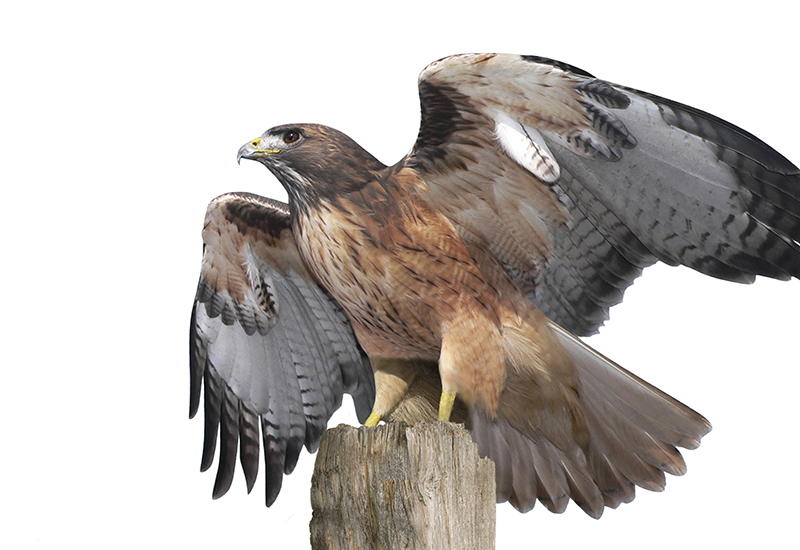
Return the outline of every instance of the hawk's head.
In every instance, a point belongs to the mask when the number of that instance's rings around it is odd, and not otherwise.
[[[346,135],[332,128],[315,124],[294,124],[278,126],[267,130],[262,136],[247,143],[239,149],[237,159],[243,158],[257,161],[265,165],[277,178],[287,191],[292,208],[303,212],[320,202],[360,188],[375,177],[375,173],[386,167]]]

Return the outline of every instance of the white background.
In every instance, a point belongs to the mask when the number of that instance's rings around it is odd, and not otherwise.
[[[261,165],[234,162],[238,147],[276,123],[321,122],[340,128],[386,163],[394,163],[412,146],[419,122],[416,75],[430,61],[456,52],[495,51],[542,55],[571,63],[607,80],[639,88],[707,110],[756,134],[796,163],[800,163],[797,10],[786,2],[733,3],[669,2],[402,2],[388,8],[332,2],[208,2],[7,2],[0,12],[0,75],[3,289],[1,494],[0,545],[5,548],[115,547],[308,548],[310,456],[305,453],[272,509],[263,507],[263,474],[249,497],[239,470],[230,494],[212,502],[213,472],[199,474],[203,421],[188,421],[188,322],[201,256],[200,230],[207,201],[226,191],[247,190],[282,199],[284,193]],[[656,266],[639,279],[592,345],[707,416],[715,427],[698,450],[687,453],[688,475],[670,479],[664,494],[639,493],[636,500],[594,522],[573,505],[559,517],[539,506],[524,516],[507,505],[498,506],[497,547],[698,548],[706,545],[773,548],[796,543],[798,346],[800,284],[760,280],[750,287],[712,280],[681,269]],[[356,421],[349,400],[331,423]]]

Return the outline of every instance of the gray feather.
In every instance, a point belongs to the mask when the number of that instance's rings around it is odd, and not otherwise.
[[[219,498],[227,492],[233,480],[235,469],[239,430],[239,409],[238,400],[227,386],[223,386],[223,395],[220,422],[220,449],[217,474],[212,495],[214,499]]]
[[[636,147],[626,152],[614,163],[593,162],[575,154],[551,134],[543,133],[563,172],[559,185],[572,202],[571,215],[579,224],[588,219],[593,224],[588,233],[602,235],[615,252],[635,268],[626,278],[629,284],[638,274],[635,270],[659,260],[672,265],[683,264],[711,276],[741,282],[752,282],[756,274],[782,279],[800,276],[800,248],[796,242],[800,233],[800,175],[794,165],[751,135],[711,115],[647,94],[631,91],[631,104],[619,117],[632,135],[638,137]],[[578,264],[587,254],[569,254],[581,245],[561,236],[572,229],[555,231],[556,248],[551,268],[568,270],[560,278],[547,273],[539,299],[549,316],[581,334],[591,334],[598,325],[594,310],[606,316],[608,307],[621,301],[621,290],[604,288],[598,279],[605,261],[593,262],[591,267]],[[563,294],[571,308],[556,305],[552,295]],[[642,243],[647,251],[625,249],[629,243]],[[605,304],[597,298],[610,297]]]
[[[248,494],[253,489],[257,477],[258,469],[260,444],[259,419],[258,414],[248,407],[247,405],[240,401],[239,403],[240,435],[240,463],[245,476]]]

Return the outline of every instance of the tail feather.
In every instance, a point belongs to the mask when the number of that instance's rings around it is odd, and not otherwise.
[[[510,495],[507,500],[518,510],[522,512],[528,512],[534,507],[537,497],[540,483],[533,462],[527,459],[531,454],[527,438],[519,437],[518,432],[513,432],[518,435],[507,439],[512,462],[514,481]],[[498,492],[498,502],[502,501],[501,496]]]
[[[556,324],[551,322],[550,327],[556,334],[573,359],[580,378],[584,387],[590,387],[596,390],[595,395],[599,395],[624,416],[630,419],[634,419],[639,427],[653,436],[671,445],[692,449],[698,447],[701,438],[710,431],[711,427],[707,420],[696,412],[670,396],[611,361]],[[599,401],[594,401],[594,406],[600,406]]]
[[[538,497],[548,510],[554,513],[562,513],[566,508],[570,499],[570,491],[564,471],[557,457],[556,449],[548,440],[544,440],[529,446],[535,467],[539,484],[539,493]]]
[[[590,447],[588,457],[587,457],[590,470],[594,475],[594,479],[603,497],[605,507],[616,508],[622,503],[630,503],[635,497],[635,484],[627,478],[609,461],[608,457],[596,452],[596,449]]]
[[[470,430],[482,456],[488,456],[495,461],[498,484],[497,502],[508,501],[521,512],[530,511],[537,499],[552,512],[562,513],[571,498],[589,515],[598,519],[606,506],[614,508],[635,498],[635,485],[648,490],[662,491],[666,483],[665,474],[682,475],[687,469],[678,447],[693,449],[710,429],[708,421],[696,412],[602,356],[557,325],[549,323],[555,342],[566,351],[574,364],[576,387],[564,389],[565,401],[561,411],[548,405],[538,410],[534,419],[523,415],[509,402],[503,403],[503,396],[496,416],[474,407],[469,411]],[[573,418],[573,440],[567,441],[560,435],[565,432],[546,427],[538,431],[536,418],[557,420],[559,416]],[[518,386],[508,391],[507,399],[520,399]],[[581,437],[575,422],[583,422],[589,437]],[[517,368],[515,378],[523,373]]]
[[[470,412],[470,427],[472,436],[478,443],[480,456],[499,457],[495,462],[497,482],[497,502],[510,502],[519,512],[526,512],[532,509],[537,499],[552,513],[563,513],[571,498],[590,516],[600,518],[606,500],[593,478],[585,457],[577,445],[567,452],[561,450],[543,436],[538,437],[534,442],[501,418],[493,419],[474,407]]]
[[[663,490],[666,484],[666,480],[663,472],[643,459],[637,452],[630,449],[619,438],[613,427],[591,415],[590,425],[591,439],[590,449],[608,460],[626,480],[648,490],[659,492]],[[612,486],[612,491],[620,488]]]
[[[613,435],[629,452],[635,454],[648,464],[672,475],[683,475],[686,470],[686,465],[679,451],[672,445],[658,438],[615,408],[597,392],[596,388],[585,384],[583,396],[587,404],[587,415],[593,415],[595,421],[613,429]]]
[[[604,507],[604,499],[602,494],[594,480],[590,472],[585,455],[576,448],[570,457],[564,457],[562,461],[569,485],[571,497],[582,510],[593,518],[598,519],[602,514]]]
[[[497,502],[504,502],[510,499],[512,494],[512,489],[515,485],[513,477],[515,471],[519,476],[519,471],[513,460],[517,458],[514,446],[516,442],[514,437],[507,437],[511,435],[496,429],[489,423],[476,422],[472,421],[471,426],[472,437],[478,443],[478,451],[481,456],[490,456],[495,464],[495,481],[497,498]]]

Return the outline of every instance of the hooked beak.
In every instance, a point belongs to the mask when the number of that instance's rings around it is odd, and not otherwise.
[[[237,164],[240,164],[240,160],[243,158],[250,160],[258,160],[269,155],[278,153],[279,151],[275,149],[263,149],[260,147],[262,140],[261,138],[257,138],[243,145],[239,150],[237,156]]]

